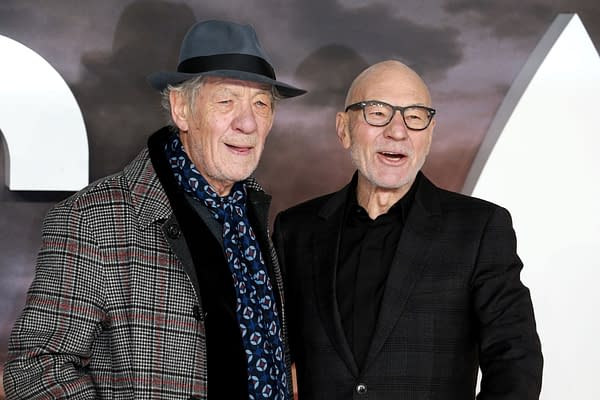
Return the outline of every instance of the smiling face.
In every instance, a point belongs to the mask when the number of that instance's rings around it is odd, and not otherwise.
[[[343,147],[350,150],[353,163],[359,172],[359,191],[367,191],[371,193],[378,191],[391,191],[401,196],[408,191],[418,172],[422,167],[429,152],[435,120],[423,131],[410,131],[404,123],[400,112],[396,112],[389,124],[382,127],[371,126],[364,119],[362,109],[338,113],[336,117],[336,130]],[[345,105],[368,100],[379,100],[393,105],[405,107],[411,105],[431,106],[429,91],[419,76],[409,68],[397,61],[387,61],[370,67],[358,76],[351,87]]]
[[[274,118],[274,102],[270,86],[256,83],[225,78],[207,77],[199,90],[193,104],[188,104],[188,100],[182,93],[172,91],[170,97],[172,118],[179,129],[181,141],[187,154],[194,163],[197,169],[212,187],[222,196],[228,194],[234,183],[245,179],[253,173],[257,166]]]

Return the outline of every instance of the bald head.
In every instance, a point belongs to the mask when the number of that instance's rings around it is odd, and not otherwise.
[[[349,89],[344,110],[336,113],[336,132],[343,147],[349,150],[352,161],[358,171],[357,200],[373,219],[385,212],[408,191],[424,163],[429,152],[435,123],[429,90],[419,75],[413,70],[401,62],[390,60],[372,65],[357,76]]]
[[[397,86],[408,92],[412,92],[423,100],[424,105],[431,106],[431,99],[429,91],[426,85],[420,76],[411,68],[399,61],[395,60],[387,60],[373,65],[364,70],[355,78],[350,87],[346,96],[345,107],[358,101],[369,100],[366,96],[370,88],[383,87],[390,87],[389,83],[393,83]]]

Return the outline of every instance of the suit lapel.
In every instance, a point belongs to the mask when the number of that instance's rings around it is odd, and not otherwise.
[[[336,297],[336,274],[338,259],[338,252],[341,233],[340,227],[343,225],[344,204],[347,196],[348,186],[332,196],[319,212],[319,217],[324,221],[314,231],[312,246],[312,252],[314,259],[312,271],[317,305],[323,325],[333,346],[354,376],[358,376],[358,367],[344,333]]]
[[[431,245],[439,231],[440,225],[440,208],[437,190],[427,178],[421,176],[413,204],[408,216],[390,268],[375,330],[365,364],[365,371],[376,357],[402,314],[415,284],[419,280],[428,262]]]

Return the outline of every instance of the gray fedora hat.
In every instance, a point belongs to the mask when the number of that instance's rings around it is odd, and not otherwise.
[[[158,90],[164,90],[169,84],[174,85],[201,75],[225,77],[247,81],[270,84],[276,87],[280,95],[285,98],[297,96],[306,93],[306,91],[276,80],[274,70],[269,60],[261,46],[254,30],[250,25],[242,25],[226,21],[210,20],[197,23],[188,31],[183,40],[180,51],[178,68],[176,72],[157,72],[148,76],[148,80],[152,87]]]

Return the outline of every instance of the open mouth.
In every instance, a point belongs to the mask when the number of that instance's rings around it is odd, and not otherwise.
[[[384,151],[378,153],[387,159],[394,160],[400,160],[405,158],[406,156],[405,154],[401,153],[389,152]]]
[[[238,146],[229,144],[225,144],[227,147],[229,149],[236,153],[241,154],[247,154],[251,151],[253,147],[249,146]]]

